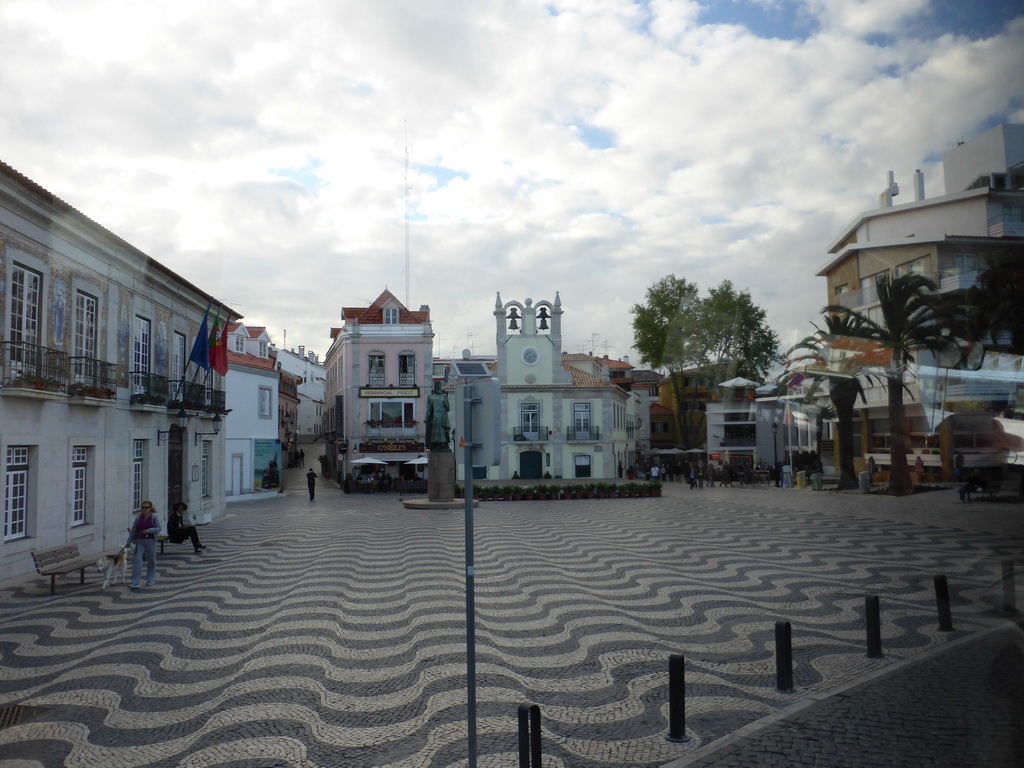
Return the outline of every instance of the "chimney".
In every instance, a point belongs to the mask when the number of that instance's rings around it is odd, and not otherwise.
[[[899,194],[899,188],[894,179],[894,172],[890,170],[888,173],[888,181],[887,186],[883,192],[879,195],[879,208],[886,208],[892,206],[892,198]]]
[[[925,199],[924,178],[923,172],[918,168],[914,173],[913,179],[914,193],[914,201],[922,201]]]
[[[304,358],[305,356],[305,349],[304,345],[299,345],[298,350],[298,356]]]

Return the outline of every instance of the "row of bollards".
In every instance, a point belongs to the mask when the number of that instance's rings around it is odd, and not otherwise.
[[[691,740],[686,734],[685,709],[685,660],[682,654],[671,654],[669,658],[669,730],[667,740],[674,743],[684,743]],[[519,729],[519,768],[541,768],[541,738],[540,711],[537,705],[521,704],[518,711]],[[791,622],[778,620],[775,624],[776,666],[776,688],[781,692],[793,692],[794,688]],[[880,600],[878,596],[867,596],[865,600],[865,617],[867,656],[871,658],[883,658],[881,635]],[[954,631],[948,583],[945,575],[937,575],[933,578],[940,631]],[[1002,561],[1003,610],[1008,613],[1016,613],[1014,561]]]

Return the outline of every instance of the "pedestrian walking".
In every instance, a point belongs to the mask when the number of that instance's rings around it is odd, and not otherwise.
[[[300,449],[299,454],[298,452],[299,465],[300,467],[304,467],[304,449]]]
[[[151,586],[156,583],[156,538],[161,529],[159,520],[156,516],[156,510],[151,501],[143,501],[139,513],[133,522],[126,547],[135,544],[132,578],[129,589],[136,589],[140,588],[143,558],[147,560],[147,585]]]
[[[185,525],[184,514],[189,506],[184,502],[179,502],[174,505],[173,510],[168,519],[168,539],[173,543],[181,543],[190,538],[195,552],[198,554],[207,548],[201,544],[195,525]]]
[[[650,469],[650,479],[653,481],[658,481],[660,478],[660,468],[657,464],[653,464]]]
[[[315,496],[315,488],[317,476],[311,467],[306,475],[310,501],[314,500]]]

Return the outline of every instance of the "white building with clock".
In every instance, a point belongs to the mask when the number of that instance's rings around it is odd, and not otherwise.
[[[606,361],[592,356],[563,355],[561,329],[563,311],[558,293],[553,301],[528,299],[503,302],[498,294],[494,310],[496,333],[495,374],[502,384],[502,463],[499,467],[475,468],[477,479],[539,479],[546,478],[611,479],[620,477],[635,457],[635,397],[612,382]]]

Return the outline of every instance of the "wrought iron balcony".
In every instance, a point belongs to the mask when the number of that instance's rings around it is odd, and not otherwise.
[[[415,373],[410,372],[408,373],[399,373],[398,386],[410,388],[416,386],[416,378]]]
[[[215,413],[226,413],[226,391],[210,388],[205,389],[205,411]]]
[[[3,386],[18,389],[54,392],[65,392],[68,381],[68,356],[63,352],[39,345],[22,342],[3,342],[0,348]]]
[[[542,425],[531,425],[513,428],[513,441],[545,442],[550,439],[550,429]]]
[[[182,379],[169,382],[169,396],[167,407],[176,409],[183,408],[190,410],[206,410],[207,404],[207,387],[202,383]]]
[[[70,375],[70,382],[67,393],[72,396],[108,399],[115,399],[117,386],[116,375],[116,365],[93,358],[81,356],[74,356],[69,358]]]
[[[595,441],[600,440],[600,428],[595,426],[588,427],[567,427],[566,434],[566,439],[570,441]]]
[[[157,405],[166,405],[170,397],[170,390],[168,378],[146,371],[137,370],[130,373],[130,389],[131,393],[130,400],[132,404]]]
[[[386,387],[386,382],[384,373],[370,372],[368,378],[368,387]]]

